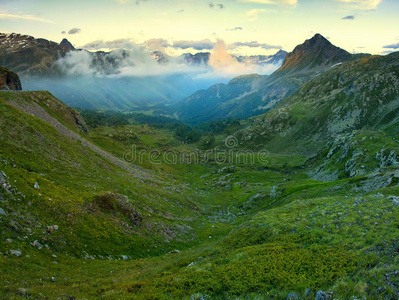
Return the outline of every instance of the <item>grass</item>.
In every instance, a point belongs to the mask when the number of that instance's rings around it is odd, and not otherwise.
[[[336,299],[394,299],[398,296],[397,259],[399,215],[391,195],[399,195],[399,189],[395,180],[382,189],[369,192],[359,192],[353,189],[369,180],[366,174],[352,178],[347,176],[333,182],[322,182],[308,178],[309,170],[323,162],[324,156],[310,158],[306,155],[267,153],[266,160],[260,161],[261,152],[253,151],[254,164],[240,161],[219,163],[213,152],[206,163],[200,164],[183,162],[170,165],[163,154],[188,152],[204,155],[201,144],[182,144],[171,131],[143,125],[91,128],[88,140],[120,158],[134,145],[145,152],[142,162],[134,162],[141,168],[135,173],[129,173],[77,142],[67,138],[46,123],[11,106],[4,99],[0,101],[0,170],[5,173],[4,180],[12,187],[0,188],[0,206],[7,214],[0,216],[0,281],[0,298],[16,299],[20,298],[133,299],[185,299],[207,297],[214,299],[285,299],[291,291],[303,296],[306,289],[310,289],[312,298],[319,289],[333,292]],[[354,136],[352,153],[364,148],[367,167],[371,169],[377,163],[373,160],[382,143],[388,151],[396,150],[396,142],[382,132],[362,131]],[[220,151],[231,149],[233,156],[246,147],[226,148],[223,143],[229,133],[223,132],[214,137]],[[161,151],[159,164],[149,162],[151,151]],[[397,170],[396,165],[381,170],[382,175]],[[22,257],[12,256],[10,250],[21,250]],[[58,231],[48,227],[58,225]],[[41,188],[34,189],[36,181]]]

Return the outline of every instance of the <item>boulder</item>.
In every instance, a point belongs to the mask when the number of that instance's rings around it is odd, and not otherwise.
[[[20,80],[17,74],[5,68],[1,67],[0,68],[0,90],[22,90],[22,85]]]

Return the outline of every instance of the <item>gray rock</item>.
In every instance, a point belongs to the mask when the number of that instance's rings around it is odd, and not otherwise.
[[[321,290],[319,290],[316,295],[315,300],[333,300],[333,294],[329,292],[325,292]]]
[[[306,298],[310,298],[311,296],[311,291],[308,287],[305,291],[305,294],[304,294]]]
[[[13,242],[12,239],[6,239],[6,242],[10,244]]]
[[[11,250],[8,252],[12,255],[19,257],[23,254],[22,253],[20,250]]]
[[[120,256],[123,258],[121,259],[125,261],[129,259],[128,256],[124,255]]]
[[[388,199],[392,200],[393,205],[395,206],[399,206],[399,197],[395,196],[389,196]]]
[[[35,181],[34,188],[35,189],[40,189],[39,184],[36,182]]]
[[[33,246],[38,247],[39,250],[43,248],[43,244],[42,246],[36,239],[33,243],[29,243]]]
[[[289,293],[286,299],[289,300],[299,300],[300,298],[298,294],[294,292],[290,293]]]
[[[191,295],[190,300],[206,300],[208,298],[207,295],[203,294],[194,294],[196,295]]]
[[[27,296],[29,294],[29,290],[24,288],[18,288],[18,294],[22,296]]]
[[[1,208],[0,209],[0,215],[6,215],[5,211]]]

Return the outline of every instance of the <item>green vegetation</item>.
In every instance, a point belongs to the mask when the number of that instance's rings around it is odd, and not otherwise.
[[[397,129],[396,117],[386,117],[396,98],[390,95],[373,118],[381,121],[371,128],[360,116],[350,130],[336,131],[329,119],[330,102],[323,98],[316,104],[312,92],[316,82],[311,82],[264,117],[247,120],[217,121],[191,126],[164,117],[127,113],[81,111],[89,123],[89,132],[77,113],[45,92],[0,93],[0,230],[2,234],[0,241],[0,298],[75,299],[285,299],[292,292],[302,299],[313,299],[319,290],[334,294],[334,299],[397,299],[399,295],[398,275],[399,185],[398,143],[393,135]],[[347,116],[358,106],[344,107],[352,98],[344,98],[344,93],[325,92],[335,99],[334,109],[342,106],[342,116]],[[323,81],[339,72],[333,68],[329,74],[315,79],[339,89],[341,84],[351,86],[351,82]],[[385,89],[379,87],[365,111],[376,111],[375,101]],[[367,62],[362,58],[354,65],[355,69]],[[311,117],[308,113],[310,106],[318,108]],[[269,149],[282,151],[270,154]],[[380,58],[371,58],[369,63]]]

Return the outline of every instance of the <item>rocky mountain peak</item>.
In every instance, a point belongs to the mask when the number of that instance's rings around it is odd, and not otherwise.
[[[65,38],[61,41],[60,46],[64,47],[68,50],[75,50],[74,46]]]
[[[320,71],[334,64],[348,60],[352,57],[350,53],[340,48],[335,46],[320,34],[316,34],[314,37],[295,47],[293,51],[287,55],[282,66],[276,73],[282,74],[298,72]]]
[[[326,39],[325,37],[320,34],[317,34],[312,37],[312,38],[305,41],[302,45],[304,49],[311,50],[320,49],[326,47],[332,46],[334,47],[331,42]]]

